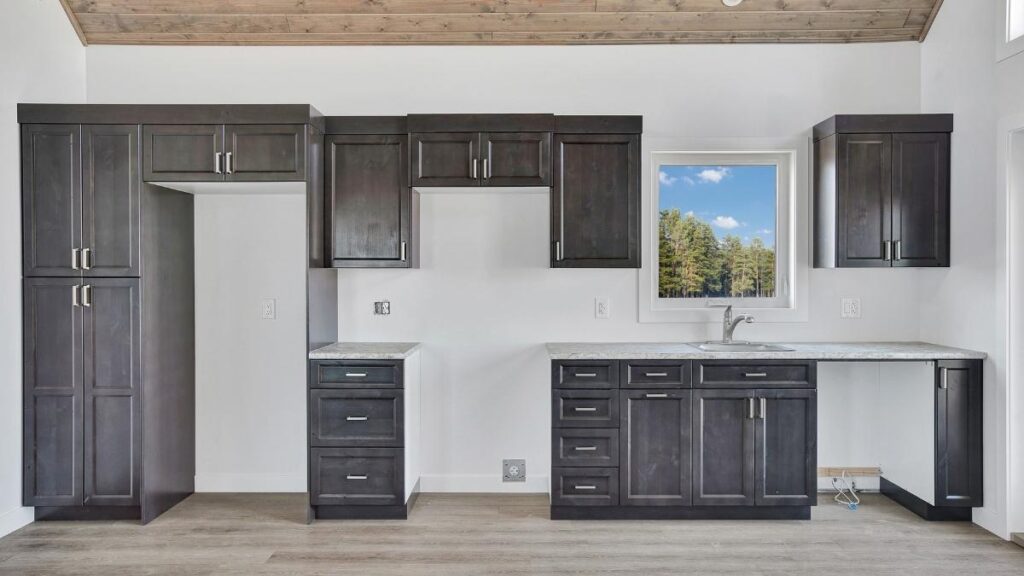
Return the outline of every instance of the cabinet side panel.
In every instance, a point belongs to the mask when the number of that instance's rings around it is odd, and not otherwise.
[[[879,440],[878,445],[881,473],[884,478],[932,505],[935,505],[934,398],[935,369],[932,362],[890,362],[879,364],[879,389],[885,400],[878,403]]]
[[[815,143],[814,180],[813,210],[814,226],[813,266],[817,268],[830,268],[836,266],[836,175],[837,171],[836,160],[836,136],[832,135]]]
[[[421,399],[420,354],[418,351],[404,361],[404,392],[405,396],[404,419],[405,449],[404,454],[405,460],[404,497],[403,502],[407,503],[418,488],[420,477],[420,405]]]

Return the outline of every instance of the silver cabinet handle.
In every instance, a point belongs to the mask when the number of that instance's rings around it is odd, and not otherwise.
[[[79,295],[79,285],[71,285],[72,291],[72,304],[74,308],[80,306]]]
[[[223,174],[221,166],[223,154],[220,152],[215,152],[215,163],[214,172],[217,174]]]
[[[645,394],[645,398],[654,399],[667,398],[669,394],[665,393],[649,393]]]
[[[79,258],[80,248],[72,248],[71,268],[74,270],[79,270]]]
[[[473,157],[471,157],[471,178],[476,179],[477,177],[477,158]]]
[[[346,478],[348,480],[367,480],[369,476],[365,475],[347,475]]]
[[[888,240],[883,241],[884,254],[883,259],[886,261],[892,261],[892,242]]]
[[[597,488],[597,487],[593,485],[574,485],[574,489],[579,490],[584,490],[589,491],[598,489]]]
[[[644,375],[647,377],[667,377],[669,373],[663,372],[646,372]]]
[[[562,250],[560,241],[555,241],[555,260],[560,261],[563,259]]]
[[[902,241],[898,239],[895,243],[895,261],[901,261],[902,257]]]
[[[486,157],[483,161],[483,179],[490,179],[490,159]]]
[[[747,404],[747,415],[748,419],[755,419],[755,405],[754,398],[750,397],[749,396]]]
[[[593,452],[597,450],[597,446],[578,446],[572,449],[576,451],[579,452]]]
[[[573,376],[580,378],[592,378],[597,377],[597,373],[586,373],[576,372]]]
[[[85,270],[92,270],[92,265],[91,248],[83,248],[81,254],[82,268]]]
[[[766,417],[766,398],[760,398],[759,415],[759,419],[764,420]]]
[[[940,379],[939,388],[944,390],[948,389],[948,368],[940,368]]]
[[[400,260],[404,262],[407,261],[407,242],[403,240],[400,244]]]
[[[349,416],[345,418],[348,421],[367,421],[369,417],[365,416]]]
[[[596,412],[598,408],[594,407],[576,407],[575,406],[574,411],[579,412]]]
[[[753,372],[749,373],[744,373],[744,376],[748,378],[764,378],[768,376],[769,375],[765,372]]]
[[[82,305],[86,307],[91,307],[92,303],[92,285],[83,285],[82,288]]]
[[[368,373],[360,373],[350,372],[345,374],[346,377],[359,378],[366,377]]]
[[[233,174],[233,152],[227,152],[225,156],[225,174]]]

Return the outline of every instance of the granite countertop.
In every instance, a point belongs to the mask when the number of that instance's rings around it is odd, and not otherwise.
[[[311,351],[308,355],[308,359],[321,360],[398,360],[407,358],[419,349],[421,344],[416,342],[338,342]]]
[[[628,359],[734,359],[754,360],[758,359],[847,361],[866,360],[954,360],[985,359],[986,353],[920,342],[814,342],[810,343],[776,343],[794,350],[754,352],[747,351],[707,352],[685,343],[546,343],[550,358],[555,360]]]

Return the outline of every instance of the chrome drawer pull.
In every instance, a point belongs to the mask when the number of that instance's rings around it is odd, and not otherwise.
[[[598,447],[594,446],[578,446],[573,449],[576,451],[596,451]]]
[[[578,372],[574,374],[576,377],[583,378],[593,378],[597,376],[597,374],[595,373],[582,373]]]
[[[596,412],[598,408],[594,407],[577,407],[573,409],[577,412]]]
[[[744,373],[744,376],[748,378],[764,378],[768,376],[769,375],[765,372],[753,372],[749,373]]]
[[[592,485],[574,485],[575,490],[596,490],[597,488],[596,486]]]
[[[654,399],[663,398],[665,398],[669,397],[667,393],[648,393],[644,395],[646,396],[644,397]]]
[[[349,416],[345,419],[348,421],[367,421],[369,417],[365,416]]]
[[[649,372],[645,373],[646,378],[647,377],[667,377],[668,375],[667,373],[663,372]]]
[[[366,377],[368,373],[346,373],[345,376],[348,377],[355,378],[359,378]]]
[[[345,478],[348,480],[367,480],[369,476],[365,475],[349,475]]]

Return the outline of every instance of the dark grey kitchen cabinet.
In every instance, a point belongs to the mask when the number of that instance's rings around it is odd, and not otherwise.
[[[950,134],[953,127],[952,115],[854,116],[835,116],[815,127],[814,224],[814,267],[941,267],[949,265]]]
[[[553,189],[551,201],[552,268],[640,268],[640,139],[638,134],[556,134],[554,138],[553,163]]]
[[[312,446],[342,446],[353,445],[373,447],[402,447],[404,438],[403,390],[378,389],[354,390],[318,390],[311,390],[309,423],[310,429],[310,442]]]
[[[755,440],[754,435],[755,401],[753,390],[698,389],[693,391],[693,505],[698,506],[751,506],[755,504]]]
[[[626,506],[685,506],[691,504],[691,390],[624,390],[620,392],[621,412],[620,434],[621,432],[620,504]]]
[[[407,182],[408,167],[407,138],[403,135],[331,135],[326,137],[326,181],[328,186],[326,216],[328,261],[332,267],[413,267],[413,193]]]
[[[479,134],[475,132],[432,132],[409,134],[411,153],[411,186],[450,186],[454,187],[479,185],[480,173],[479,150]]]
[[[140,234],[141,208],[138,172],[138,125],[22,125],[24,276],[129,277],[140,275]]]
[[[38,506],[139,506],[140,455],[141,308],[138,278],[112,279],[29,278],[25,280],[25,415],[24,504]]]
[[[525,132],[515,133],[489,132],[480,134],[480,153],[482,160],[481,183],[486,186],[551,186],[551,148],[552,134],[545,132],[533,133]]]
[[[982,386],[980,361],[938,361],[937,366],[936,399],[935,409],[936,443],[935,507],[979,507],[983,506],[982,467]]]
[[[306,124],[252,124],[154,125],[146,124],[143,129],[143,150],[144,180],[156,182],[209,181],[304,181],[306,177]]]
[[[311,504],[317,506],[401,506],[403,499],[404,473],[403,449],[399,448],[311,448],[310,464]]]
[[[757,403],[754,425],[755,462],[754,467],[755,500],[756,506],[811,506],[816,504],[817,488],[817,391],[812,389],[761,389],[754,392]]]

